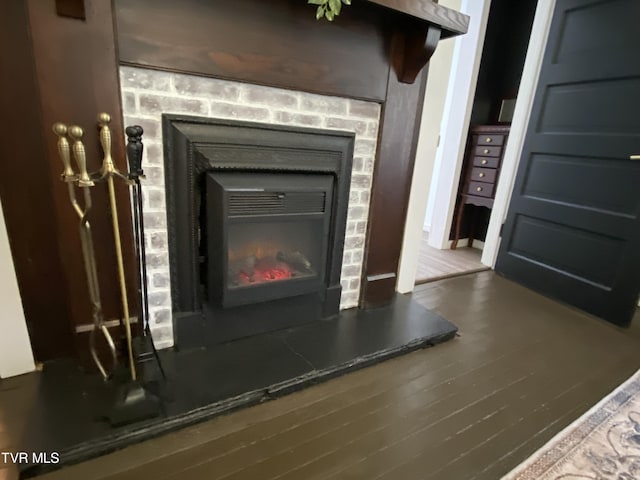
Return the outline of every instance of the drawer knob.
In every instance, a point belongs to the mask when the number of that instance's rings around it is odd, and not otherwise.
[[[486,175],[485,174],[481,172],[477,175],[481,178],[482,178]]]
[[[485,154],[489,154],[490,152],[490,150],[488,149],[484,149],[483,152]]]
[[[482,187],[477,187],[476,190],[477,192],[481,192],[483,189]]]
[[[492,138],[491,137],[487,137],[486,139],[486,143],[490,143],[492,142]]]
[[[482,165],[486,165],[488,163],[486,159],[483,159],[481,162]]]

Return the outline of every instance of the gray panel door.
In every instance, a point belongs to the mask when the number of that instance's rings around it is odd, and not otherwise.
[[[640,0],[558,0],[556,6],[527,133],[496,266],[498,272],[526,286],[620,325],[628,324],[635,310],[640,292],[640,161],[631,160],[630,155],[640,155]]]

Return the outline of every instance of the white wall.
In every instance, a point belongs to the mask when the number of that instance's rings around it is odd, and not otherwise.
[[[397,290],[401,293],[407,293],[413,290],[423,228],[430,231],[432,214],[442,208],[448,208],[445,204],[455,197],[473,99],[488,16],[490,0],[442,0],[441,4],[470,15],[471,19],[468,33],[453,40],[442,41],[438,46],[430,62],[428,79],[415,163],[398,276]],[[435,225],[440,234],[444,227]],[[440,223],[447,219],[435,217]],[[453,213],[453,203],[449,206]],[[457,149],[461,152],[450,153]]]
[[[1,204],[0,207],[0,378],[4,378],[25,373],[34,370],[34,362],[19,292],[5,224]]]
[[[438,173],[434,171],[436,153],[438,146],[446,97],[449,84],[456,39],[448,39],[440,42],[429,64],[428,79],[416,158],[416,170],[424,164],[424,175],[418,177],[414,174],[412,190],[412,196],[414,192],[413,186],[416,186],[415,194],[420,203],[420,207],[416,213],[425,219],[424,226],[425,231],[430,231],[430,213],[433,209],[426,200],[427,195],[431,198],[432,190],[432,177]],[[446,0],[439,3],[444,6],[460,11],[462,0]],[[424,204],[426,202],[426,217]]]
[[[450,39],[439,42],[435,52],[430,61],[418,141],[410,196],[407,213],[399,271],[397,288],[402,294],[411,291],[414,285],[417,266],[415,258],[420,246],[427,203],[438,145],[446,95],[450,79],[451,67],[456,39]],[[460,11],[462,0],[442,0],[439,4]]]

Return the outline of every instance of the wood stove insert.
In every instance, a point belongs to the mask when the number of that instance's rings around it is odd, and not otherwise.
[[[189,330],[193,342],[216,343],[330,317],[339,313],[341,290],[340,282],[355,135],[349,132],[314,129],[175,115],[163,115],[165,174],[172,297],[175,330],[178,346],[185,341],[181,331]]]

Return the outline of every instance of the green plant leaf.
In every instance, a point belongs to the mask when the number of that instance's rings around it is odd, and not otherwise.
[[[307,0],[307,4],[317,5],[318,7],[316,10],[316,19],[318,20],[324,17],[329,21],[333,21],[335,17],[339,15],[341,11],[343,5],[351,5],[351,0]]]

